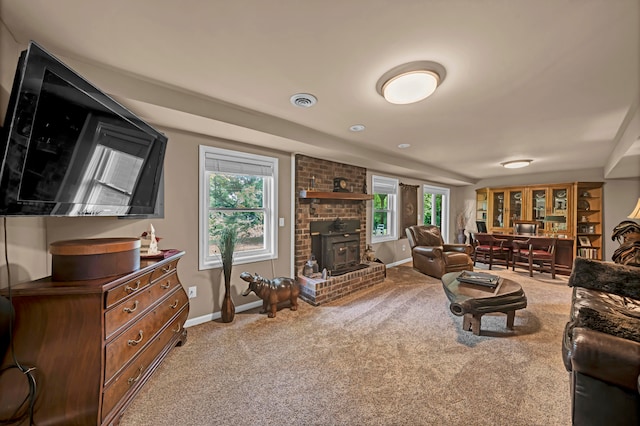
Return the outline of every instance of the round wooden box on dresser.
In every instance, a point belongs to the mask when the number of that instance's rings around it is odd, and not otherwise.
[[[34,423],[42,425],[97,424],[117,424],[127,406],[172,348],[186,343],[187,333],[183,326],[188,317],[189,307],[188,297],[177,275],[177,265],[184,252],[177,251],[165,259],[142,259],[138,270],[113,276],[95,279],[70,281],[55,281],[49,277],[12,286],[12,295],[15,314],[13,341],[16,359],[24,366],[35,367],[34,373],[38,390],[34,413]],[[0,378],[0,418],[7,418],[28,394],[27,382],[21,373],[13,373]],[[0,369],[14,363],[9,350]],[[3,289],[0,293],[6,296],[7,290]]]

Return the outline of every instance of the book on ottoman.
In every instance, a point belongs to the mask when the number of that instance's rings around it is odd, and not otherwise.
[[[464,271],[456,278],[460,282],[469,283],[479,285],[495,288],[499,284],[500,278],[499,276],[481,272]]]

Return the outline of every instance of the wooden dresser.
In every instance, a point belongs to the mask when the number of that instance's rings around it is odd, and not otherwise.
[[[133,272],[106,278],[81,281],[54,281],[49,277],[13,286],[13,304],[16,312],[13,341],[16,358],[21,365],[34,368],[33,373],[37,383],[37,397],[35,405],[34,422],[39,425],[70,425],[117,424],[125,408],[173,347],[186,343],[187,334],[183,326],[188,316],[189,307],[188,298],[178,278],[176,267],[184,252],[178,252],[172,256],[161,260],[140,260],[140,269]],[[28,384],[23,374],[14,368],[0,375],[0,418],[7,418],[28,394]],[[2,362],[2,368],[14,363],[9,352]]]

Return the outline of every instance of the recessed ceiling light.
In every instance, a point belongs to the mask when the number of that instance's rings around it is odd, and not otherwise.
[[[365,126],[360,124],[355,124],[357,125],[353,125],[350,127],[350,131],[355,132],[360,132],[364,130],[365,130]]]
[[[431,95],[442,82],[446,74],[446,71],[443,66],[437,63],[429,61],[417,61],[398,66],[385,73],[378,81],[376,86],[378,93],[382,95],[388,102],[395,104],[405,104],[414,103],[424,99]]]
[[[401,143],[403,144],[399,144],[397,147],[401,149],[405,149],[410,147],[411,145],[407,143]]]
[[[512,169],[525,167],[530,165],[530,164],[533,160],[528,159],[526,160],[517,160],[500,163],[505,168],[507,168]]]
[[[305,108],[311,107],[317,103],[317,98],[313,95],[305,93],[299,93],[291,96],[290,101],[293,105],[300,107]]]

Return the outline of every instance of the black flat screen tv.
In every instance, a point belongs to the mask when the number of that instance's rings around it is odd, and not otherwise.
[[[28,48],[20,56],[10,97],[0,144],[0,216],[158,216],[158,195],[162,190],[162,176],[167,138],[82,77],[34,42],[30,42]]]

